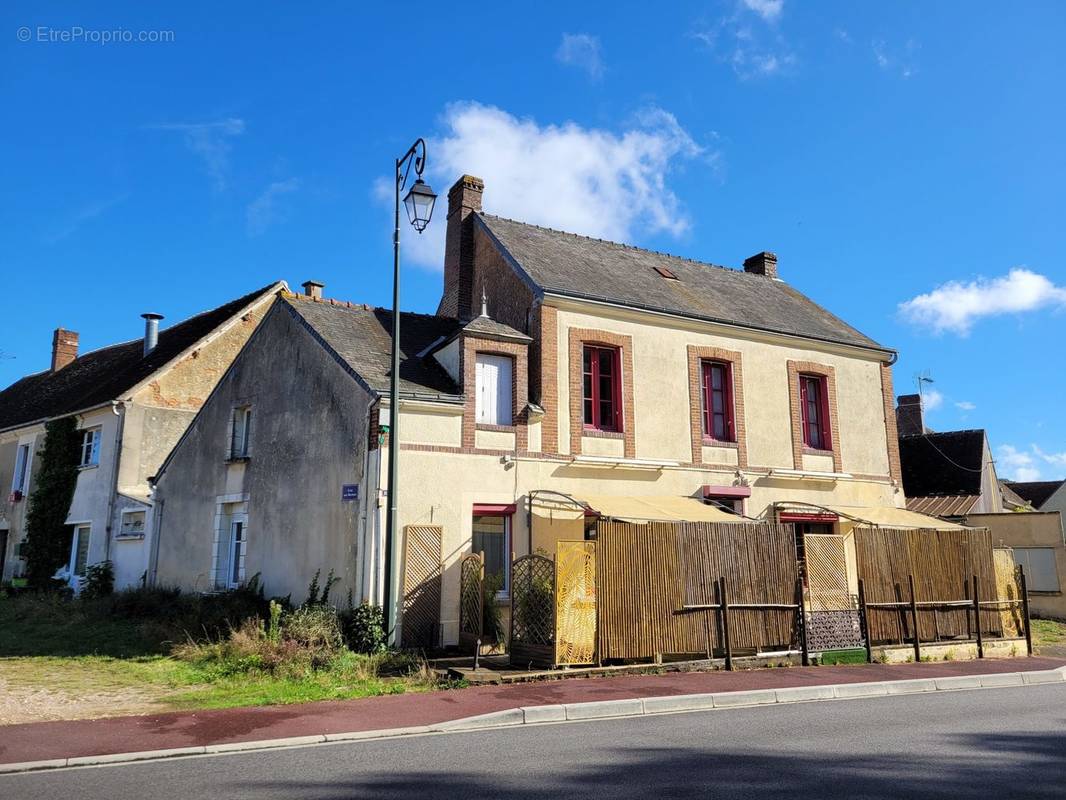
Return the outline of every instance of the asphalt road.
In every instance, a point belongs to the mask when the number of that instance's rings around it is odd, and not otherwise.
[[[1060,684],[788,705],[528,727],[204,757],[0,777],[0,798],[38,800],[161,798],[168,800],[225,800],[247,798],[338,800],[345,798],[597,798],[848,798],[1066,798],[1066,686]]]

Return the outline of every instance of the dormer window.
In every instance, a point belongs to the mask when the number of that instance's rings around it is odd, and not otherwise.
[[[476,356],[475,385],[476,424],[509,426],[513,424],[513,359],[508,356],[479,352]]]

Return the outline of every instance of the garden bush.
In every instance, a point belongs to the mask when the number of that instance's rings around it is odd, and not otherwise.
[[[350,596],[347,612],[341,614],[342,629],[348,647],[356,653],[370,654],[379,653],[386,649],[386,635],[383,609],[379,606],[367,603],[363,603],[353,609]]]
[[[80,596],[87,601],[111,595],[114,589],[114,572],[112,563],[110,560],[91,565],[86,569],[85,582],[82,587]]]

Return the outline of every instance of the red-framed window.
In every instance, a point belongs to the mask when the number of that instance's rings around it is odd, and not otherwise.
[[[832,444],[828,408],[828,389],[826,376],[801,374],[799,378],[800,386],[800,398],[803,434],[803,441],[809,447],[822,450],[832,450]]]
[[[516,508],[515,504],[475,504],[473,508],[471,545],[473,553],[483,553],[485,576],[497,576],[499,584],[498,594],[503,597],[510,593],[510,571],[512,547],[512,518]]]
[[[704,360],[702,364],[702,424],[704,437],[718,441],[736,442],[734,414],[732,365],[728,362]]]
[[[622,430],[622,413],[620,351],[616,348],[592,345],[586,345],[583,350],[583,421],[584,427],[598,430],[618,432]]]

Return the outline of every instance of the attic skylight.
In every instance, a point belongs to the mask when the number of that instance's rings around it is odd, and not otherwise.
[[[679,280],[679,277],[667,267],[659,266],[654,266],[653,268],[661,277],[671,280]]]

